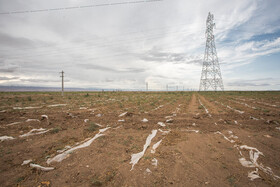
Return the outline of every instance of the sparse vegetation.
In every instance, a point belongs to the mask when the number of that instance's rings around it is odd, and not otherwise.
[[[28,96],[28,101],[32,101],[32,100],[31,96]]]
[[[89,126],[87,128],[88,131],[92,132],[98,130],[99,126],[94,123],[95,122],[90,122]]]
[[[54,128],[49,132],[53,134],[57,133],[62,130],[61,127],[56,127]]]
[[[102,186],[103,183],[102,182],[98,177],[93,177],[92,179],[91,177],[91,182],[92,186]]]

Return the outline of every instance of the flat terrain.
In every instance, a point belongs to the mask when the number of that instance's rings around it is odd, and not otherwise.
[[[0,93],[0,186],[174,186],[280,186],[280,92],[145,92],[86,92],[66,93],[64,97],[57,93]]]

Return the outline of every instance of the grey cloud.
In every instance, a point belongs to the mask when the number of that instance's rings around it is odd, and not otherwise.
[[[26,38],[20,37],[16,37],[0,32],[0,37],[1,45],[5,46],[14,47],[19,47],[34,46],[34,42],[31,40]]]
[[[188,64],[196,64],[201,65],[203,61],[200,57],[196,56],[191,56],[184,53],[179,53],[165,52],[161,52],[154,49],[144,53],[137,56],[142,60],[146,61],[161,62],[171,62],[175,64],[185,63]]]
[[[105,82],[114,82],[114,80],[110,79],[106,79]]]
[[[0,80],[15,80],[19,79],[19,77],[0,77]]]
[[[130,68],[116,69],[108,67],[98,65],[90,64],[81,64],[78,66],[82,66],[83,68],[90,69],[98,70],[103,71],[118,73],[139,73],[147,71],[145,70],[147,69],[139,68]]]
[[[45,83],[48,82],[61,82],[61,80],[54,80],[40,79],[20,79],[21,81],[26,82],[36,82],[34,83],[45,82]],[[64,82],[71,82],[68,80],[64,80]]]
[[[166,79],[176,79],[176,80],[181,78],[177,77],[173,77],[161,75],[153,75],[152,77]]]
[[[1,67],[0,72],[11,73],[16,71],[17,69],[17,67],[12,67],[8,68],[2,68]]]
[[[176,53],[161,52],[153,50],[152,50],[138,56],[143,60],[146,61],[164,62],[179,62],[184,61],[186,57],[185,56],[184,54]]]
[[[270,86],[273,84],[265,83],[259,83],[247,82],[242,81],[238,82],[233,82],[226,84],[229,86],[237,86],[241,87],[254,86]]]

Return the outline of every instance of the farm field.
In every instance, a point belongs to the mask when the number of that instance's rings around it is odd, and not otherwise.
[[[0,96],[0,186],[174,186],[280,186],[280,92],[107,92],[67,92],[64,97],[55,92],[38,92],[8,93],[2,92]]]

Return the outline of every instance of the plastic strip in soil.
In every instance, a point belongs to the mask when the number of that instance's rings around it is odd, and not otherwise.
[[[132,164],[132,166],[131,170],[133,170],[134,165],[138,163],[138,162],[143,156],[146,150],[149,146],[151,142],[152,139],[156,136],[157,132],[157,130],[152,130],[152,133],[147,137],[146,142],[143,148],[143,151],[139,152],[140,153],[133,154],[131,155],[131,159],[130,164]]]
[[[104,132],[110,128],[111,127],[106,127],[108,128],[100,129],[98,134],[97,134],[92,138],[82,144],[79,145],[70,149],[69,149],[66,151],[62,153],[57,155],[54,157],[47,160],[47,164],[49,164],[53,162],[60,162],[65,159],[69,156],[69,154],[78,149],[84,148],[90,146],[93,141],[98,138],[102,136],[103,136],[105,135],[100,133]]]

